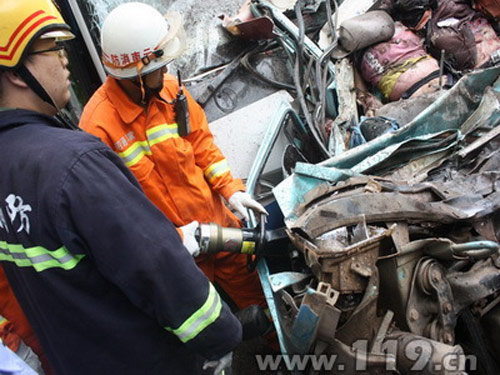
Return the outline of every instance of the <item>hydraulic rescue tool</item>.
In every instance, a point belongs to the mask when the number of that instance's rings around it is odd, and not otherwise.
[[[223,227],[215,223],[201,224],[195,233],[195,237],[199,243],[201,254],[207,253],[228,252],[261,255],[265,255],[270,250],[275,250],[280,247],[284,242],[288,242],[288,238],[284,227],[271,230],[265,230],[265,215],[262,215],[260,223],[255,229],[243,228],[233,228]]]

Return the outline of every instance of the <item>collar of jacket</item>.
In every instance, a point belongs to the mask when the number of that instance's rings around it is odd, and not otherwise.
[[[114,77],[108,76],[106,80],[105,85],[106,93],[110,101],[120,116],[123,122],[130,124],[143,112],[143,108],[132,101],[127,95],[121,88]]]
[[[31,123],[33,123],[57,127],[61,127],[59,123],[52,117],[34,111],[22,109],[8,109],[0,112],[0,130],[2,130],[13,127],[20,126]]]
[[[110,101],[119,114],[124,123],[129,124],[136,120],[136,118],[145,110],[141,106],[133,102],[119,85],[116,79],[110,76],[108,76],[105,83],[106,93]],[[169,99],[164,87],[160,94],[163,99],[168,102]],[[159,99],[152,98],[148,104],[148,107],[155,101]]]

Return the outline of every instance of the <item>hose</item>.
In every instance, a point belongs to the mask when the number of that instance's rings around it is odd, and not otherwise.
[[[314,123],[307,105],[301,83],[300,75],[301,71],[301,61],[302,47],[304,40],[304,22],[300,8],[300,4],[298,1],[295,6],[295,11],[296,13],[299,31],[298,46],[298,52],[296,56],[295,62],[294,77],[295,85],[300,106],[304,115],[307,124],[315,140],[325,157],[329,157],[329,153],[321,136],[317,128]]]
[[[316,125],[321,131],[322,136],[326,139],[326,133],[324,127],[326,116],[326,88],[329,84],[326,83],[328,71],[327,67],[322,67],[325,60],[328,59],[338,43],[338,36],[335,30],[335,26],[337,23],[338,17],[338,6],[336,0],[333,0],[335,7],[335,25],[332,25],[332,11],[330,1],[326,0],[327,17],[333,41],[316,62],[316,84],[319,91],[319,102],[315,112],[318,113],[318,117],[314,117],[317,121]]]
[[[256,70],[250,63],[250,58],[254,55],[268,49],[269,48],[269,44],[264,48],[259,48],[255,50],[251,51],[243,56],[240,62],[242,66],[259,79],[265,82],[278,88],[283,89],[294,91],[296,90],[295,86],[282,82],[277,81],[265,76],[261,73]]]

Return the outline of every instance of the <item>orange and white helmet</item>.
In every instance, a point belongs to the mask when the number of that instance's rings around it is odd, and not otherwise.
[[[101,38],[102,58],[106,71],[112,76],[119,79],[129,79],[150,73],[166,65],[182,53],[185,43],[185,36],[180,15],[176,12],[171,12],[163,16],[155,9],[149,5],[135,2],[120,5],[111,11],[104,22],[101,31]]]
[[[66,24],[57,8],[52,0],[11,0],[9,1],[3,1],[0,7],[0,18],[1,22],[0,31],[0,68],[11,69],[17,68],[22,62],[24,56],[33,41],[39,38],[54,38],[58,40],[67,40],[75,37],[70,31],[70,27]]]

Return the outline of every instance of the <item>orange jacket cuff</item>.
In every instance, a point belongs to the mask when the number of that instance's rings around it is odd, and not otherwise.
[[[244,185],[241,179],[234,179],[231,183],[221,188],[220,187],[219,193],[223,196],[226,201],[228,201],[231,196],[236,192],[238,191],[242,191],[244,192],[246,190]]]

